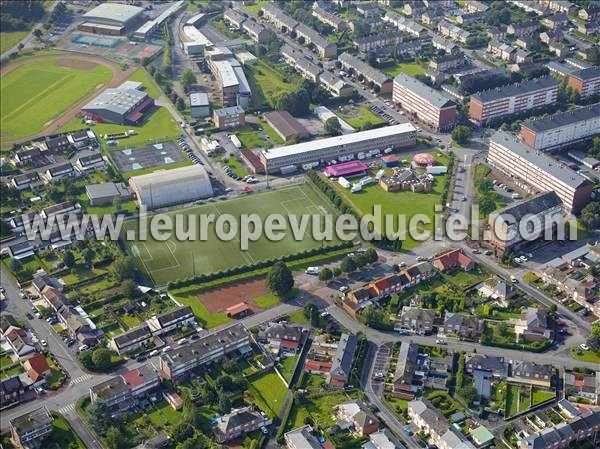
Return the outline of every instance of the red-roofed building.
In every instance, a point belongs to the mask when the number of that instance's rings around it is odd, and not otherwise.
[[[281,339],[280,344],[280,349],[285,351],[296,352],[299,348],[302,342],[298,341],[291,340],[285,339]]]
[[[367,173],[368,169],[367,165],[362,162],[357,160],[353,160],[353,161],[341,163],[335,165],[329,166],[325,169],[325,173],[331,176],[336,178],[341,176],[348,177],[362,175]]]
[[[322,443],[321,444],[322,448],[325,449],[336,449],[336,448],[331,441],[327,440]]]
[[[248,315],[251,311],[251,310],[246,302],[241,302],[225,309],[225,312],[228,317],[235,318],[240,318]]]
[[[332,365],[330,361],[306,360],[304,367],[305,371],[311,374],[320,374],[324,375],[330,372]]]
[[[465,271],[471,271],[475,266],[475,264],[471,258],[466,255],[462,249],[456,249],[446,253],[436,256],[433,262],[435,268],[441,271],[447,271],[456,268],[460,268]]]
[[[51,371],[51,369],[48,363],[44,354],[37,354],[26,360],[23,364],[23,367],[27,373],[29,377],[33,382],[37,382],[45,378]]]

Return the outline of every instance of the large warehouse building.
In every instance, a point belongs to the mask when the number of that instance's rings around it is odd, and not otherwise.
[[[489,164],[514,179],[517,184],[531,192],[549,192],[554,191],[562,201],[565,211],[569,213],[577,213],[588,203],[594,186],[579,174],[540,151],[531,148],[506,131],[497,131],[490,139],[488,158]]]
[[[125,34],[141,21],[142,15],[145,9],[135,6],[112,2],[108,3],[103,3],[82,15],[84,22],[78,26],[79,30],[92,33],[111,35],[121,35]]]
[[[600,102],[593,105],[561,113],[545,118],[527,121],[521,125],[521,136],[524,142],[535,149],[546,150],[551,150],[560,148],[589,138],[600,133]]]
[[[260,155],[261,162],[270,174],[279,173],[283,167],[293,166],[297,167],[306,164],[329,160],[338,160],[342,156],[356,155],[360,152],[364,152],[376,149],[382,151],[389,147],[396,148],[408,147],[416,144],[416,129],[411,123],[405,123],[392,126],[379,128],[360,132],[301,143],[262,151]]]
[[[161,170],[148,174],[133,177],[129,179],[130,188],[136,195],[138,203],[145,206],[150,210],[191,202],[213,196],[213,189],[208,175],[205,169],[198,164],[165,171]]]
[[[142,84],[128,81],[117,88],[110,88],[105,90],[82,108],[82,114],[100,123],[127,124],[135,125],[143,121],[145,111],[154,106],[154,100],[146,93],[140,90]]]

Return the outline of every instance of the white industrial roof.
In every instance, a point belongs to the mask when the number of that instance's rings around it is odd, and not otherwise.
[[[229,61],[223,60],[218,60],[216,61],[212,61],[212,63],[219,72],[220,76],[222,80],[223,87],[235,86],[239,84],[238,79],[235,73],[234,69],[232,65]]]
[[[209,104],[209,98],[207,93],[199,92],[195,92],[197,93],[191,93],[190,96],[190,106],[208,106]]]
[[[201,44],[205,46],[211,46],[213,43],[200,31],[194,26],[190,25],[185,25],[182,30],[182,36],[185,41],[190,42]]]
[[[133,19],[144,11],[142,8],[130,5],[119,3],[102,3],[96,7],[81,16],[87,20],[98,19],[113,20],[119,22],[125,23]]]
[[[415,132],[416,128],[410,123],[405,123],[397,125],[373,129],[356,133],[343,135],[296,144],[262,151],[267,160],[303,153],[315,150],[344,145],[349,145],[367,140],[379,138],[391,135],[411,132]]]

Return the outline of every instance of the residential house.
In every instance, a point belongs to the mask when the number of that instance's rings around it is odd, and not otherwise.
[[[561,59],[567,56],[570,52],[569,48],[567,46],[556,41],[553,41],[548,44],[549,48],[549,50],[554,52],[557,57],[557,58]]]
[[[442,8],[438,8],[434,7],[426,10],[422,13],[420,18],[421,22],[427,25],[432,25],[443,19],[445,16],[445,10]]]
[[[4,336],[8,344],[15,354],[21,359],[25,358],[36,351],[35,345],[26,331],[20,328],[9,328]]]
[[[580,398],[590,401],[594,405],[600,405],[600,371],[583,372],[569,371],[565,371],[564,378],[564,385],[565,397],[570,400]]]
[[[513,361],[511,365],[511,373],[507,380],[510,382],[518,383],[547,388],[550,388],[552,385],[555,371],[555,367],[551,365],[543,365],[528,361]]]
[[[538,20],[531,20],[529,21],[513,23],[509,24],[507,28],[507,34],[511,35],[520,36],[529,35],[537,32],[540,26]]]
[[[484,321],[479,319],[475,316],[464,313],[453,313],[446,311],[446,313],[442,327],[444,334],[455,334],[463,337],[476,338],[480,337],[482,335],[484,327]]]
[[[289,449],[323,449],[323,448],[317,437],[313,432],[311,425],[305,425],[305,426],[291,430],[284,434],[284,439],[286,443],[286,447]]]
[[[477,369],[491,372],[494,377],[501,378],[506,378],[508,375],[508,364],[505,362],[503,357],[489,356],[475,354],[468,359],[465,363],[466,371],[471,374]]]
[[[501,279],[497,278],[492,278],[487,280],[480,289],[480,293],[487,297],[490,297],[496,300],[501,306],[506,307],[508,306],[508,301],[514,297],[517,293],[517,288],[512,283],[508,283]]]
[[[586,285],[578,279],[572,277],[573,272],[570,270],[563,270],[554,267],[550,267],[545,270],[537,273],[543,282],[557,287],[562,292],[567,295],[572,299],[585,307],[591,308],[593,306],[587,302],[594,296],[592,290]]]
[[[44,442],[53,431],[54,427],[53,425],[54,421],[47,408],[44,406],[9,420],[9,427],[12,440],[17,447],[22,448],[43,448]]]
[[[446,20],[442,20],[438,25],[438,31],[444,36],[459,42],[462,44],[465,44],[467,40],[471,35],[471,33],[451,23]]]
[[[69,162],[57,165],[48,169],[44,173],[44,177],[47,182],[55,182],[67,177],[73,176],[75,173],[73,165]]]
[[[541,20],[541,24],[552,30],[558,30],[563,29],[569,25],[569,20],[566,14],[562,13],[558,13],[551,16],[546,17]]]
[[[301,326],[285,323],[268,323],[265,329],[260,331],[258,336],[261,341],[266,342],[270,345],[274,353],[278,353],[282,352],[295,354],[300,351],[306,338],[306,330]]]
[[[96,344],[99,336],[101,336],[101,331],[97,330],[94,324],[90,318],[83,315],[84,311],[80,308],[78,309],[70,306],[66,306],[61,309],[58,314],[59,321],[63,324],[71,336],[77,340],[81,344],[91,346]]]
[[[463,5],[464,10],[468,12],[484,12],[488,10],[489,9],[489,5],[485,2],[476,0],[467,0]]]
[[[477,22],[481,22],[485,20],[487,16],[487,12],[473,12],[471,13],[466,13],[456,16],[456,22],[461,25],[469,23]]]
[[[187,326],[195,326],[196,322],[192,309],[188,306],[181,306],[169,312],[167,312],[157,316],[156,315],[147,320],[147,324],[152,334],[160,336],[173,331],[175,329]]]
[[[435,320],[435,311],[416,307],[404,306],[399,317],[398,318],[396,324],[396,328],[408,330],[420,335],[432,334]]]
[[[526,342],[550,340],[553,338],[553,330],[548,328],[548,320],[546,311],[542,309],[534,307],[529,307],[522,311],[520,320],[515,323],[515,332],[518,338],[522,338]]]
[[[579,18],[586,21],[590,21],[597,18],[600,18],[600,6],[592,1],[588,6],[580,9],[578,13]]]
[[[394,435],[387,429],[383,429],[369,435],[369,441],[362,445],[363,449],[404,449],[404,447]]]
[[[580,33],[587,35],[593,35],[599,33],[600,33],[600,19],[595,19],[589,22],[579,23],[577,25],[577,31]]]
[[[52,371],[48,363],[44,354],[36,354],[23,362],[23,367],[31,380],[35,383],[39,381],[44,379]]]
[[[429,261],[425,261],[416,264],[403,271],[407,277],[409,282],[409,286],[414,286],[426,281],[434,277],[437,273],[433,265]]]
[[[471,271],[475,266],[475,262],[461,249],[456,249],[439,255],[434,258],[433,265],[435,268],[443,272],[458,269],[464,271]]]
[[[90,154],[83,156],[78,157],[75,162],[75,167],[79,172],[84,173],[98,169],[104,169],[106,166],[106,162],[103,157],[101,153],[97,152],[97,153]]]
[[[37,397],[31,379],[24,373],[9,377],[0,381],[0,408],[3,409],[12,405],[22,403],[33,400]]]
[[[146,324],[142,324],[114,337],[110,340],[109,345],[112,349],[120,355],[123,355],[134,351],[148,343],[152,337],[152,334],[148,325]]]
[[[98,400],[102,401],[115,412],[124,411],[129,409],[135,405],[136,400],[159,387],[160,383],[160,378],[153,368],[151,364],[144,364],[137,368],[111,378],[90,388],[90,398],[93,403]]]
[[[348,422],[352,425],[355,435],[361,437],[369,435],[375,432],[379,429],[380,422],[376,417],[361,400],[351,400],[341,403],[335,407],[338,422]]]
[[[419,353],[418,345],[412,343],[402,342],[400,348],[396,365],[393,382],[393,395],[402,399],[414,399],[414,393],[420,389],[420,386],[414,385],[413,380],[417,367],[417,361]]]
[[[13,187],[18,190],[24,190],[30,188],[35,188],[41,186],[43,182],[38,173],[34,171],[31,172],[13,176],[10,182]]]
[[[171,439],[165,431],[161,430],[153,437],[145,441],[134,448],[135,449],[161,449],[166,447],[171,444]]]
[[[507,62],[513,61],[516,53],[517,49],[503,42],[492,39],[488,45],[487,52],[493,54],[491,55],[495,57]]]
[[[219,443],[224,443],[259,429],[264,426],[270,425],[272,421],[265,413],[252,407],[243,407],[245,408],[234,409],[228,414],[216,418],[217,422],[214,428],[215,437]]]
[[[356,336],[345,333],[341,335],[336,352],[332,360],[332,366],[327,378],[328,385],[332,388],[343,388],[347,383],[350,377],[358,342]]]
[[[550,44],[550,42],[554,41],[558,42],[562,41],[562,40],[564,36],[562,31],[560,30],[554,30],[550,31],[545,31],[541,33],[540,33],[539,37],[540,41],[546,44]]]

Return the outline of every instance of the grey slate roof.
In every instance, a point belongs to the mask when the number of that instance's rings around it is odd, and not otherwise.
[[[577,188],[588,182],[587,180],[570,168],[561,166],[557,161],[545,154],[535,150],[518,140],[511,134],[503,130],[499,130],[491,137],[490,142],[495,142],[507,148],[520,157],[526,160],[540,169],[573,188]]]
[[[357,346],[357,340],[356,336],[349,334],[342,334],[336,353],[332,361],[332,365],[330,373],[340,376],[349,376]]]
[[[390,78],[382,72],[374,68],[367,63],[352,55],[346,52],[345,52],[338,57],[340,61],[349,65],[354,68],[357,72],[379,84],[382,84],[388,81]]]
[[[570,75],[578,79],[585,80],[589,80],[591,79],[600,77],[600,67],[595,66],[580,70]]]
[[[542,211],[552,208],[561,204],[561,200],[555,192],[551,191],[538,194],[517,204],[507,206],[493,213],[494,216],[510,215],[518,222],[525,216],[529,214],[536,214]]]
[[[525,122],[521,126],[536,132],[545,131],[565,126],[574,123],[591,119],[600,116],[600,102],[586,107],[579,108],[575,110],[559,113],[549,117],[535,120],[530,120]]]
[[[472,98],[476,98],[483,102],[487,102],[514,96],[523,95],[538,90],[553,87],[558,87],[558,81],[552,77],[546,76],[547,77],[536,78],[522,83],[518,83],[500,87],[493,89],[478,92],[471,95]]]
[[[409,76],[401,72],[394,80],[394,83],[400,84],[400,85],[409,90],[426,102],[437,108],[444,108],[454,106],[457,104],[443,95],[438,91],[417,80],[417,79]]]

